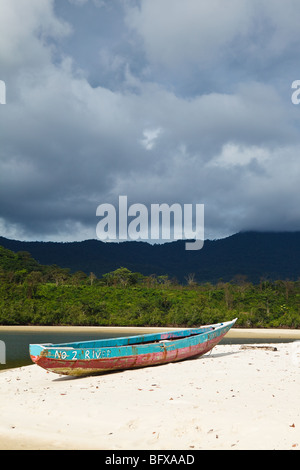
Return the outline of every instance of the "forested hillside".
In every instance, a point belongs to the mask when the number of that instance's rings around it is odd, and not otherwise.
[[[243,327],[277,327],[300,328],[300,281],[279,280],[273,281],[263,279],[257,284],[250,283],[245,276],[237,275],[229,282],[220,281],[215,284],[196,282],[193,274],[186,275],[185,286],[166,275],[146,275],[121,267],[98,278],[92,271],[88,274],[81,271],[72,273],[55,265],[49,266],[41,265],[25,252],[15,253],[0,246],[0,325],[96,325],[113,326],[193,326],[238,318],[236,326]]]
[[[262,277],[273,281],[280,279],[289,279],[295,281],[300,277],[300,232],[265,233],[253,232],[237,233],[227,238],[216,240],[206,240],[202,249],[197,251],[191,251],[185,250],[185,241],[181,240],[164,244],[150,245],[149,243],[129,241],[121,243],[105,243],[98,240],[88,240],[80,242],[35,242],[11,240],[0,237],[0,245],[15,252],[28,251],[40,263],[46,265],[57,265],[65,268],[69,268],[71,272],[82,271],[88,275],[91,271],[99,278],[105,273],[116,270],[121,266],[125,266],[133,272],[139,272],[146,276],[153,274],[160,275],[167,275],[183,284],[190,273],[194,274],[196,281],[200,283],[209,282],[215,284],[221,281],[230,282],[235,275],[244,275],[251,283],[259,283]]]

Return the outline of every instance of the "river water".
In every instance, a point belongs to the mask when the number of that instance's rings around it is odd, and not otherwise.
[[[8,368],[19,367],[32,364],[29,354],[29,345],[34,344],[53,343],[53,344],[65,342],[84,341],[109,338],[121,336],[129,336],[133,334],[131,330],[121,334],[117,332],[108,331],[106,332],[102,330],[98,332],[84,329],[77,331],[70,329],[70,332],[67,327],[62,329],[62,331],[49,331],[46,327],[45,331],[33,331],[29,327],[28,331],[24,330],[16,331],[0,330],[0,340],[4,342],[5,346],[5,364],[0,364],[0,371]]]
[[[150,333],[158,330],[151,328],[85,328],[87,327],[80,328],[64,327],[51,329],[46,327],[36,328],[26,327],[18,329],[14,327],[8,328],[0,327],[0,338],[2,349],[0,356],[0,362],[6,362],[0,365],[0,371],[10,368],[19,367],[32,364],[29,354],[29,344],[56,343],[79,341],[85,341],[97,339],[101,339]],[[294,341],[290,338],[271,338],[266,335],[266,337],[262,336],[258,338],[230,337],[229,334],[219,344],[223,344],[280,343]],[[164,328],[165,332],[169,328]],[[3,361],[3,352],[5,354]],[[160,328],[159,331],[164,330]]]

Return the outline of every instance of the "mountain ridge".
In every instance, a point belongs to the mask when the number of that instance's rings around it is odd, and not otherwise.
[[[64,268],[69,268],[71,272],[82,271],[88,274],[92,272],[99,277],[122,266],[145,275],[167,275],[171,278],[175,278],[180,282],[185,282],[187,276],[193,272],[196,282],[210,282],[215,283],[221,280],[227,282],[238,276],[243,276],[253,283],[257,283],[263,278],[272,280],[283,279],[297,280],[300,276],[300,232],[260,232],[251,231],[237,233],[221,239],[213,240],[205,240],[203,248],[197,251],[185,251],[185,241],[181,240],[162,244],[151,244],[139,241],[128,241],[120,243],[107,243],[94,239],[72,242],[53,242],[12,240],[0,236],[0,245],[15,252],[22,251],[27,251],[40,263],[44,265],[57,265]]]

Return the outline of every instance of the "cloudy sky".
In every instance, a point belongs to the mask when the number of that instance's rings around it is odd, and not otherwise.
[[[6,105],[0,105],[0,235],[15,239],[68,241],[96,238],[96,210],[99,204],[108,203],[117,205],[119,195],[127,195],[129,204],[205,204],[205,238],[219,238],[244,230],[300,230],[300,105],[292,103],[292,81],[300,79],[300,0],[124,0],[0,0],[0,79],[6,83]]]

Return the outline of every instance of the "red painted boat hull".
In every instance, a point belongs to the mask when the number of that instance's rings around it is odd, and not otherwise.
[[[207,341],[199,341],[198,343],[172,349],[169,345],[175,342],[163,342],[158,351],[148,352],[129,355],[119,355],[115,357],[97,358],[72,360],[66,360],[59,358],[48,357],[46,353],[35,356],[31,355],[32,361],[46,370],[65,375],[72,375],[77,376],[97,374],[104,372],[118,370],[144,367],[158,365],[197,357],[206,353],[212,349],[225,335],[229,328],[226,328],[215,337],[211,338],[207,337]]]

